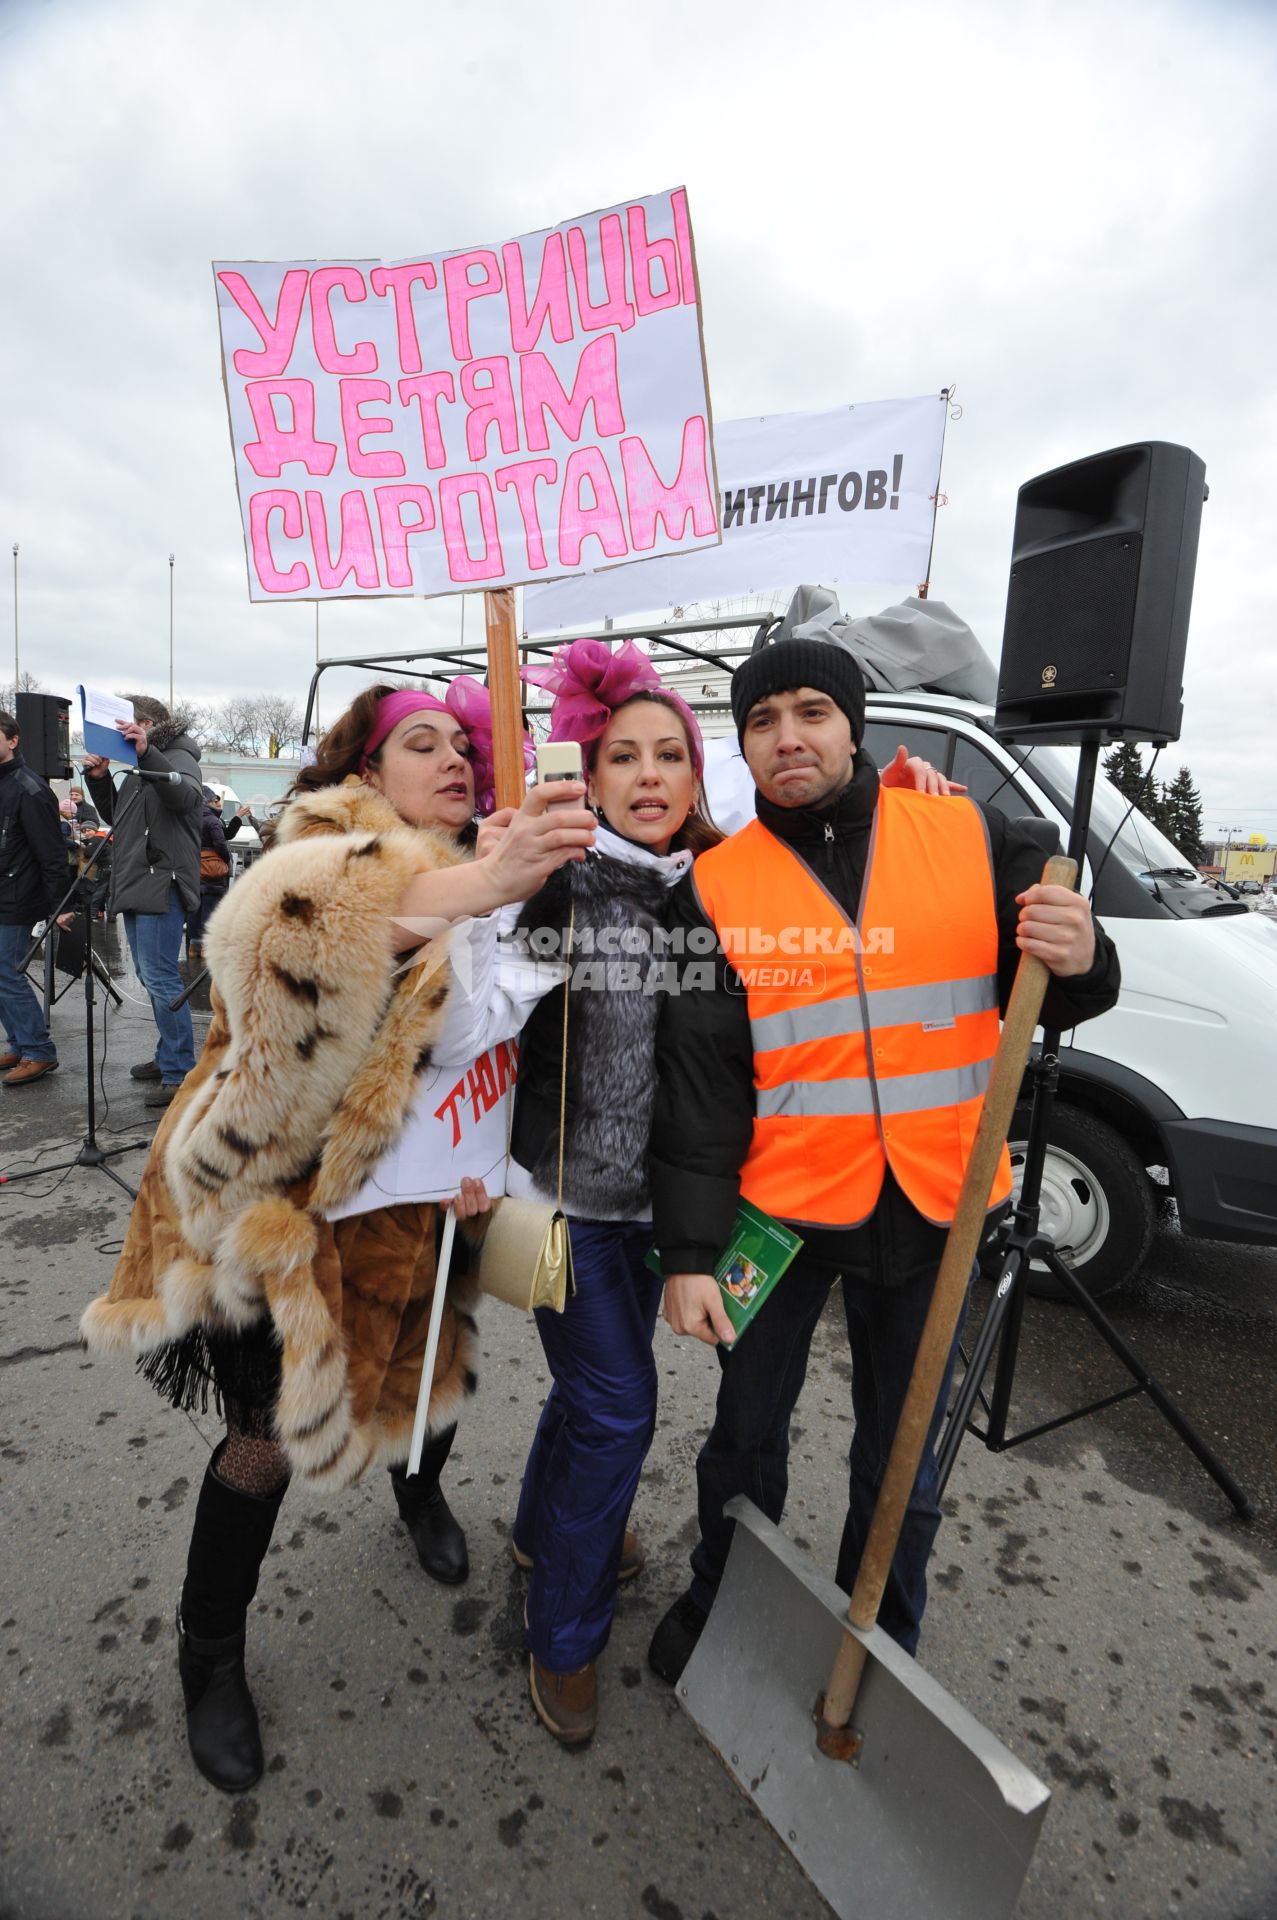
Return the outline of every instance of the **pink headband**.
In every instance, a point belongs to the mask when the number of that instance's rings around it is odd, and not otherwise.
[[[419,689],[399,689],[380,699],[373,724],[365,740],[359,770],[362,776],[371,758],[403,719],[417,711],[447,713],[468,735],[478,813],[491,813],[495,804],[491,703],[488,689],[472,676],[460,674],[451,682],[442,700]],[[532,745],[524,739],[524,766],[530,768],[534,760]]]
[[[641,693],[655,692],[676,709],[687,728],[697,778],[703,775],[703,746],[700,729],[689,706],[678,694],[665,687],[648,657],[629,639],[614,651],[606,642],[589,638],[580,638],[556,650],[550,665],[522,669],[523,680],[554,693],[550,741],[574,740],[586,748],[602,735],[616,710]]]

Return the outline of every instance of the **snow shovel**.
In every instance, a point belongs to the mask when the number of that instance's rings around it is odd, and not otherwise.
[[[926,1323],[850,1604],[748,1500],[738,1496],[726,1509],[736,1520],[727,1567],[709,1622],[677,1688],[680,1701],[842,1920],[997,1920],[1012,1913],[1045,1816],[1050,1790],[876,1625],[878,1610],[947,1363],[1048,979],[1044,963],[1025,954],[1021,960]],[[1046,863],[1044,884],[1074,885],[1076,863],[1058,856]]]

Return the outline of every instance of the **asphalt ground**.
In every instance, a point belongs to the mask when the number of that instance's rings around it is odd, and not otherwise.
[[[195,1775],[186,1751],[171,1627],[196,1494],[218,1423],[168,1409],[124,1362],[90,1359],[76,1342],[80,1311],[108,1283],[129,1200],[102,1172],[76,1167],[0,1190],[0,1920],[316,1915],[365,1920],[492,1914],[733,1920],[775,1914],[810,1920],[829,1910],[644,1660],[650,1631],[686,1581],[696,1455],[718,1371],[705,1349],[658,1331],[663,1414],[634,1512],[651,1560],[622,1596],[601,1671],[601,1729],[584,1752],[561,1752],[531,1714],[521,1642],[522,1585],[506,1549],[521,1464],[548,1378],[533,1327],[501,1306],[483,1313],[481,1381],[446,1474],[447,1491],[469,1534],[473,1571],[464,1589],[443,1590],[421,1574],[382,1474],[337,1497],[289,1490],[250,1623],[249,1665],[268,1752],[268,1773],[249,1796],[223,1798]],[[1277,1914],[1277,1446],[1273,1378],[1277,1251],[1187,1243],[1167,1218],[1143,1276],[1109,1301],[1114,1321],[1255,1498],[1257,1517],[1245,1524],[1143,1397],[1001,1455],[967,1439],[947,1495],[920,1662],[1051,1787],[1054,1798],[1017,1912],[1022,1920],[1098,1914],[1261,1920]],[[821,1325],[795,1425],[788,1531],[826,1572],[835,1558],[850,1417],[845,1339],[833,1309]],[[76,1153],[85,1128],[84,999],[75,988],[55,1010],[62,1070],[32,1088],[0,1094],[0,1168],[42,1164]],[[1027,1311],[1012,1421],[1026,1426],[1123,1383],[1119,1370],[1077,1312],[1033,1301]],[[107,1018],[97,1113],[102,1144],[146,1139],[153,1121],[126,1069],[153,1049],[149,1012],[114,940],[107,950],[125,1004]],[[136,1180],[141,1153],[112,1162]]]

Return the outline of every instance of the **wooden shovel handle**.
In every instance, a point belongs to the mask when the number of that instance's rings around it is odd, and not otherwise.
[[[989,1198],[1022,1083],[1050,972],[1042,960],[1022,953],[972,1147],[879,1497],[848,1609],[848,1621],[862,1634],[874,1626],[935,1408],[976,1253],[985,1228]],[[847,1726],[868,1652],[864,1641],[846,1634],[840,1645],[823,1702],[822,1720],[830,1730]],[[1076,879],[1076,862],[1057,855],[1045,867],[1041,883],[1073,887]]]
[[[518,640],[513,588],[490,591],[484,594],[489,689],[491,701],[495,792],[497,807],[520,806],[525,794],[521,686],[518,661]]]

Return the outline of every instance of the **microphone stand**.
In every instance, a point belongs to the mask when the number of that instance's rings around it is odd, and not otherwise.
[[[1033,1097],[1025,1164],[1019,1196],[997,1231],[1001,1263],[997,1285],[936,1449],[939,1491],[943,1494],[966,1432],[972,1432],[992,1452],[1003,1452],[1136,1395],[1144,1394],[1245,1520],[1253,1516],[1253,1502],[1093,1300],[1083,1282],[1061,1258],[1040,1223],[1041,1186],[1054,1098],[1058,1084],[1060,1033],[1044,1032],[1042,1048],[1031,1070]],[[1132,1383],[1089,1403],[1010,1436],[1007,1432],[1029,1269],[1034,1260],[1043,1262],[1131,1378]],[[1068,850],[1082,875],[1101,740],[1098,734],[1082,734]],[[984,1396],[983,1382],[997,1350],[991,1398]],[[978,1428],[971,1417],[978,1400],[986,1416],[986,1428]]]
[[[92,894],[90,887],[85,915],[85,953],[83,977],[85,985],[86,1037],[87,1129],[79,1152],[70,1159],[0,1175],[0,1187],[79,1166],[98,1170],[136,1200],[137,1192],[107,1163],[122,1154],[148,1149],[150,1141],[143,1140],[103,1149],[96,1140],[96,1105],[94,1075],[94,984],[102,964],[94,952]],[[45,929],[32,943],[21,964],[24,969],[52,932],[59,916],[68,910],[86,878],[90,877],[105,848],[115,839],[115,821],[109,834],[103,837],[72,882],[61,902],[48,917]],[[127,818],[128,806],[122,808],[120,818]]]
[[[205,965],[179,996],[167,1003],[169,1012],[178,1012],[190,999],[210,978],[210,969]]]

